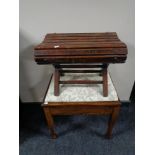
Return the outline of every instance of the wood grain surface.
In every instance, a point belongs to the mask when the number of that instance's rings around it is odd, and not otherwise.
[[[105,33],[59,33],[47,34],[41,43],[34,48],[34,56],[35,60],[38,64],[55,63],[85,63],[89,62],[94,63],[102,62],[115,63],[121,63],[125,62],[127,55],[127,48],[126,44],[121,41],[118,37],[116,33],[117,32],[107,32]]]

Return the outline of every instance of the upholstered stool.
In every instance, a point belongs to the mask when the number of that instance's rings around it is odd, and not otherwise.
[[[110,77],[109,72],[108,75],[108,96],[104,97],[102,94],[103,89],[102,85],[98,84],[85,84],[79,85],[81,84],[74,85],[70,84],[66,86],[66,84],[61,84],[60,96],[55,96],[54,93],[54,80],[52,76],[51,77],[42,106],[46,117],[48,127],[50,130],[52,138],[56,138],[57,136],[54,130],[54,125],[53,116],[58,115],[77,115],[81,114],[102,115],[110,115],[106,135],[109,139],[112,135],[112,130],[118,116],[120,108],[120,102],[115,88]],[[76,80],[80,79],[85,80],[101,80],[103,76],[96,76],[96,74],[68,74],[66,75],[61,77],[63,81],[68,80]]]

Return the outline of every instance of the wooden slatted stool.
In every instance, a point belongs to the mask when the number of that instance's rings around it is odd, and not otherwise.
[[[108,93],[107,80],[107,68],[109,64],[118,63],[123,63],[126,61],[127,55],[127,48],[126,44],[119,39],[116,32],[102,32],[100,33],[52,33],[46,34],[42,42],[34,48],[34,58],[38,65],[39,64],[43,64],[41,65],[49,64],[53,64],[55,67],[55,90],[54,92],[55,96],[59,96],[59,83],[62,84],[80,84],[91,83],[89,84],[103,83],[103,96],[107,97]],[[74,65],[80,63],[84,63],[86,67],[88,63],[96,64],[97,63],[105,64],[102,67],[102,71],[103,80],[101,81],[87,81],[89,80],[83,81],[59,81],[60,77],[62,73],[67,72],[60,70],[65,66],[59,66],[62,64],[70,64],[70,67],[74,68],[75,66]],[[79,65],[79,68],[82,68],[84,66]],[[91,65],[92,67],[93,69],[93,65]],[[84,72],[88,72],[87,70]],[[81,71],[77,71],[75,72],[79,72]]]
[[[107,129],[106,136],[111,139],[112,134],[112,130],[117,119],[119,113],[120,107],[120,102],[118,96],[111,79],[109,73],[108,76],[108,95],[109,96],[105,97],[102,94],[102,85],[98,84],[94,85],[87,84],[81,85],[77,84],[73,86],[69,85],[67,86],[61,83],[61,88],[60,90],[61,92],[59,96],[55,96],[54,93],[54,80],[51,76],[51,79],[48,86],[44,100],[44,102],[42,105],[47,122],[48,127],[51,133],[52,138],[56,138],[57,136],[56,132],[54,130],[54,125],[53,116],[58,115],[77,115],[81,114],[102,115],[108,115],[110,116]],[[87,75],[78,73],[77,75],[71,74],[65,75],[67,76],[62,76],[63,81],[68,80],[78,79],[87,80],[101,80],[103,76],[96,76],[96,74],[92,75],[93,74],[86,73]]]

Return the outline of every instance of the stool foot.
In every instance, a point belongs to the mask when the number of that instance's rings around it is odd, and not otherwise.
[[[52,139],[55,139],[59,136],[55,133],[52,133],[51,135]]]
[[[56,139],[57,137],[57,135],[54,130],[54,121],[53,117],[50,112],[49,107],[45,107],[43,108],[47,123],[48,127],[49,128],[52,139]]]
[[[108,132],[106,132],[104,136],[106,139],[111,139],[112,137],[112,133]]]
[[[113,110],[112,114],[110,116],[108,124],[108,128],[106,134],[105,135],[107,139],[108,137],[108,139],[112,138],[112,130],[114,126],[114,124],[115,124],[118,117],[119,112],[120,108],[120,106],[116,107],[114,107]]]

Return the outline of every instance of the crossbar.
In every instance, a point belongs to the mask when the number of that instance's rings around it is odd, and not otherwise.
[[[60,73],[101,73],[103,71],[101,70],[60,70]]]
[[[59,65],[61,69],[62,68],[103,68],[103,65]]]
[[[66,81],[59,81],[60,84],[102,84],[103,82],[104,81],[100,81],[86,80],[70,80]]]

